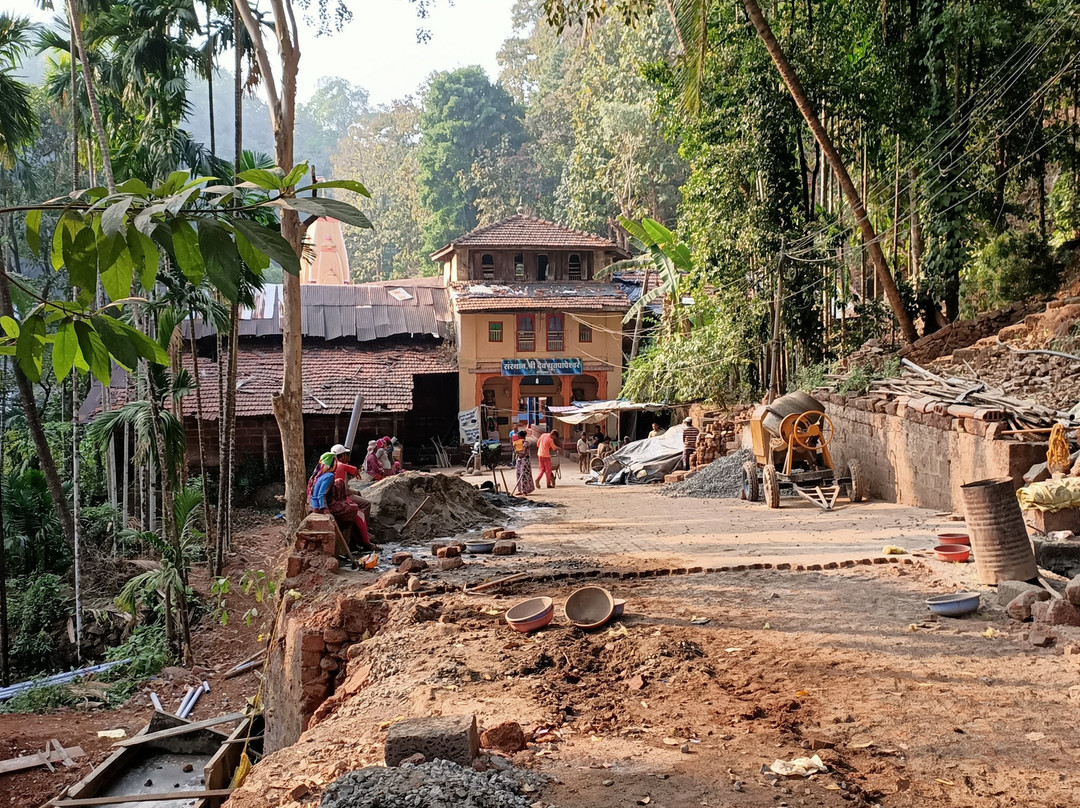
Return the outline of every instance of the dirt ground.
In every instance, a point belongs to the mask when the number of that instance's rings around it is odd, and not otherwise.
[[[192,714],[193,721],[242,709],[245,699],[254,695],[259,681],[252,673],[226,680],[216,676],[257,651],[260,620],[247,627],[241,617],[255,602],[240,591],[239,578],[248,569],[274,570],[281,547],[282,526],[265,515],[255,512],[238,513],[234,554],[230,558],[227,570],[232,587],[226,603],[231,618],[225,627],[208,615],[193,631],[194,668],[167,668],[119,709],[88,709],[68,708],[45,714],[0,714],[0,760],[43,751],[46,742],[55,738],[66,747],[81,746],[86,754],[70,769],[57,765],[55,774],[42,767],[0,777],[0,808],[34,808],[84,776],[112,752],[112,740],[98,738],[97,731],[122,728],[131,736],[145,726],[153,712],[149,692],[157,693],[165,708],[175,711],[189,686],[205,679],[212,689],[201,697]],[[205,569],[194,570],[191,585],[205,597],[209,592],[209,577]]]
[[[513,719],[534,735],[534,742],[512,760],[551,776],[537,801],[552,806],[816,806],[860,805],[1071,806],[1080,783],[1080,744],[1073,727],[1080,680],[1059,648],[1036,648],[1026,640],[1027,628],[1007,620],[988,592],[981,614],[963,619],[931,619],[924,604],[926,596],[954,591],[972,576],[967,569],[911,558],[912,563],[870,565],[827,571],[751,570],[609,582],[614,595],[629,600],[622,622],[590,634],[568,627],[560,608],[572,586],[520,586],[503,596],[451,594],[397,605],[383,633],[366,642],[341,687],[297,744],[267,757],[228,804],[237,808],[315,805],[322,786],[355,767],[380,763],[387,726],[402,717],[475,713],[482,727]],[[760,558],[746,555],[767,546],[770,559],[880,555],[884,543],[926,546],[943,522],[932,513],[878,504],[828,514],[727,501],[669,500],[646,488],[606,491],[569,485],[538,496],[563,503],[559,509],[532,512],[518,528],[525,557],[473,560],[457,573],[475,580],[542,564],[576,566],[589,557],[610,570],[713,557]],[[556,599],[556,621],[533,636],[516,635],[501,620],[506,607],[540,593]],[[830,770],[809,779],[779,780],[764,775],[761,767],[817,752]],[[608,542],[655,542],[654,550],[629,548],[630,558],[612,552]],[[736,524],[751,540],[732,539]]]

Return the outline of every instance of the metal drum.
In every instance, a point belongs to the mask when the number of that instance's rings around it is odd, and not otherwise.
[[[796,391],[780,397],[766,407],[766,413],[761,422],[764,429],[773,436],[781,436],[781,425],[786,417],[793,414],[800,415],[806,412],[815,411],[824,411],[823,405],[811,396],[803,391]]]
[[[966,522],[975,559],[978,580],[983,584],[994,585],[1007,580],[1029,580],[1038,576],[1037,566],[1011,478],[1004,477],[977,481],[961,486]]]

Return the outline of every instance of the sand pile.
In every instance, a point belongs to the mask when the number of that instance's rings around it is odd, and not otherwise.
[[[435,538],[452,536],[479,527],[506,520],[506,513],[491,504],[474,486],[459,477],[438,473],[406,472],[383,480],[363,490],[362,495],[372,503],[371,528],[378,541],[398,541],[411,544],[424,544]],[[422,503],[426,503],[406,528],[405,523]]]

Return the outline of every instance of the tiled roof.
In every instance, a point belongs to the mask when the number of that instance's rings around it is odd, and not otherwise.
[[[413,376],[423,374],[449,374],[457,372],[457,361],[452,346],[433,343],[409,343],[376,347],[340,344],[323,346],[304,346],[303,359],[304,394],[303,409],[305,414],[351,413],[356,393],[364,395],[364,411],[406,412],[413,408]],[[237,416],[259,416],[272,414],[271,397],[281,389],[283,361],[281,347],[277,345],[255,347],[242,345],[238,353]],[[204,419],[216,421],[225,406],[218,400],[217,365],[208,359],[200,357],[199,368]],[[127,395],[127,373],[115,367],[110,389],[113,408],[123,404]],[[85,421],[100,409],[101,387],[94,384],[80,412],[80,419]],[[183,399],[184,416],[197,415],[197,396],[193,393]],[[192,373],[191,354],[185,351],[182,365]]]
[[[431,256],[435,259],[456,247],[528,248],[573,249],[603,249],[625,257],[629,254],[613,241],[584,231],[574,229],[545,220],[523,214],[516,214],[492,224],[475,229],[454,240]]]
[[[539,283],[497,284],[482,282],[460,282],[452,285],[451,294],[454,307],[460,312],[523,310],[593,310],[626,311],[630,303],[625,291],[617,284],[586,282],[549,282]]]
[[[451,316],[447,292],[438,276],[348,285],[303,284],[301,288],[303,336],[329,340],[348,339],[364,342],[401,335],[429,334],[448,339]],[[270,283],[257,294],[254,308],[241,310],[239,334],[244,337],[281,335],[280,313],[283,300],[283,286]],[[213,333],[213,329],[199,321],[196,333],[199,338]]]

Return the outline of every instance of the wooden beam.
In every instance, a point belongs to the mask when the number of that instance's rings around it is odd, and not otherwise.
[[[231,713],[179,727],[141,735],[115,742],[112,746],[123,747],[137,745],[161,739],[183,735],[195,730],[204,729],[230,722],[242,720],[245,716],[241,713]]]
[[[116,803],[128,803],[212,798],[229,796],[233,789],[225,788],[219,789],[196,791],[180,791],[145,794],[137,794],[106,796],[76,799],[53,798],[47,805],[64,806],[95,806],[110,805]]]
[[[57,762],[62,763],[66,760],[70,761],[72,757],[82,757],[86,754],[80,746],[65,748],[63,752],[56,750],[50,750],[47,755],[43,752],[0,761],[0,774],[6,774]]]

